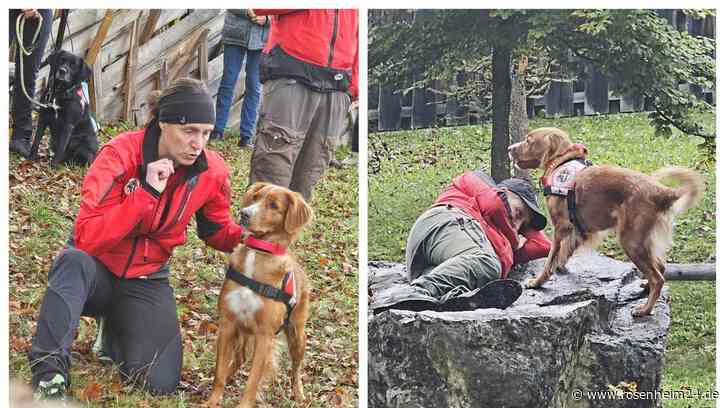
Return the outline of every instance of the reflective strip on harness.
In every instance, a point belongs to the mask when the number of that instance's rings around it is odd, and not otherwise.
[[[547,179],[542,180],[544,195],[552,195],[567,196],[569,191],[573,191],[575,184],[575,180],[577,173],[588,166],[587,163],[581,160],[571,160],[561,165],[555,169]]]

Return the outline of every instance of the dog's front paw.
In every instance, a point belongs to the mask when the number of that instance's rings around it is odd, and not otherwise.
[[[642,317],[647,316],[651,314],[651,310],[647,309],[646,305],[642,305],[642,306],[635,307],[632,311],[632,316],[635,317]]]
[[[536,278],[531,278],[526,281],[525,286],[528,289],[534,289],[539,287],[540,286]]]
[[[302,385],[300,381],[299,383],[293,385],[293,395],[294,401],[298,403],[298,404],[304,402],[305,398]]]

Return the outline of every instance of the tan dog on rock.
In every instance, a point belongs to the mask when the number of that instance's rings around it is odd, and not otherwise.
[[[285,188],[266,183],[254,183],[243,196],[242,225],[246,228],[244,241],[236,247],[230,258],[230,264],[219,298],[218,308],[220,317],[217,341],[217,351],[214,384],[207,406],[212,407],[220,406],[225,384],[244,362],[246,349],[253,350],[252,366],[239,408],[250,408],[255,406],[260,384],[275,365],[275,337],[280,330],[285,332],[291,359],[291,374],[292,394],[297,403],[304,400],[301,373],[306,341],[305,326],[308,316],[310,290],[304,271],[296,259],[287,250],[297,239],[303,227],[309,223],[313,216],[313,211],[300,195]]]
[[[664,281],[666,254],[672,244],[672,225],[674,217],[697,204],[704,194],[704,183],[701,175],[690,169],[679,167],[666,167],[648,175],[624,168],[604,165],[589,166],[584,160],[587,152],[584,146],[572,143],[567,133],[557,128],[539,128],[530,132],[524,141],[508,146],[509,155],[513,163],[521,169],[544,169],[542,179],[548,210],[554,229],[554,241],[543,271],[537,276],[527,282],[527,287],[536,288],[546,282],[558,268],[563,267],[574,251],[581,246],[595,247],[609,230],[614,230],[623,250],[648,281],[642,285],[649,291],[647,302],[633,310],[634,316],[643,316],[651,313],[660,294]],[[659,183],[665,179],[674,179],[680,183],[679,187],[671,188]]]

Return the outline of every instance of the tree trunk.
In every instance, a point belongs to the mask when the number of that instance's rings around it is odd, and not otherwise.
[[[495,181],[498,182],[510,177],[510,169],[507,149],[510,143],[509,130],[509,121],[511,105],[511,61],[512,49],[510,45],[495,45],[493,49],[493,121],[491,155],[491,174]]]
[[[526,95],[525,78],[528,62],[528,58],[524,56],[519,60],[517,69],[512,71],[511,109],[510,116],[510,140],[512,144],[517,143],[523,140],[528,132],[529,123],[526,102]],[[530,171],[521,169],[514,168],[514,176],[525,179],[530,181]]]

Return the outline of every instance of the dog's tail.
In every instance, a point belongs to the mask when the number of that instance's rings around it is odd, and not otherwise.
[[[676,214],[681,213],[696,205],[702,199],[705,188],[703,177],[697,172],[688,168],[675,166],[662,168],[651,174],[658,181],[669,179],[675,180],[679,182],[680,186],[675,188],[678,198],[672,203],[671,210]]]

